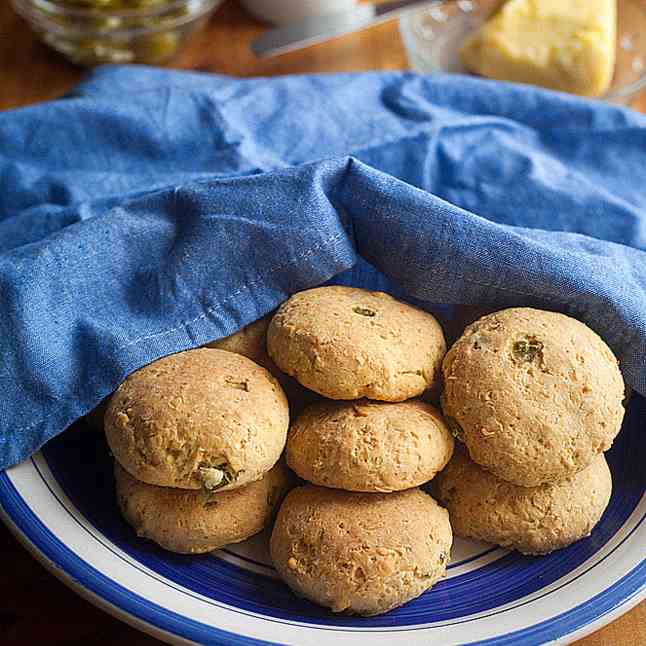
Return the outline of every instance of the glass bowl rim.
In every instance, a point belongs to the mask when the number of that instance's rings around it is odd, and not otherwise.
[[[200,19],[218,7],[224,0],[197,0],[199,4],[195,10],[177,18],[165,21],[160,24],[128,26],[124,27],[104,30],[96,29],[89,29],[72,25],[62,25],[48,15],[44,6],[53,6],[52,0],[11,0],[18,13],[29,22],[43,30],[65,38],[108,40],[129,39],[150,34],[173,30]],[[133,11],[123,12],[85,11],[71,13],[67,10],[56,12],[58,16],[72,18],[126,18],[139,20],[158,17],[163,17],[165,12],[185,7],[196,0],[175,0],[163,6],[163,11],[158,10],[154,13]]]
[[[64,17],[91,18],[103,17],[108,18],[141,18],[156,17],[175,10],[183,8],[196,0],[171,0],[166,3],[146,8],[114,10],[95,8],[75,8],[62,5],[56,0],[14,0],[15,4],[23,5],[34,10]],[[217,4],[217,0],[199,0],[201,4],[212,5]]]

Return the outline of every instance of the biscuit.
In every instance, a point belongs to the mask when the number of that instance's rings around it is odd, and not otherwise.
[[[137,481],[115,461],[115,473],[117,500],[124,518],[135,530],[138,536],[153,540],[165,549],[178,553],[195,554],[213,551],[229,544],[240,542],[261,531],[272,521],[273,513],[290,487],[292,479],[283,463],[279,462],[259,480],[234,490],[211,493],[161,487]]]
[[[288,464],[300,477],[318,485],[360,492],[388,492],[412,488],[431,480],[447,463],[453,453],[453,437],[436,409],[422,401],[414,400],[398,403],[374,402],[366,400],[347,402],[324,401],[307,408],[294,423],[289,431],[286,452]]]
[[[266,352],[266,334],[269,323],[271,319],[271,314],[251,323],[229,336],[218,339],[207,344],[204,347],[220,349],[243,355],[265,368],[277,376],[274,372],[277,368]]]
[[[309,404],[318,399],[318,395],[305,389],[294,379],[279,370],[267,353],[266,342],[267,331],[272,315],[268,315],[249,324],[230,336],[208,343],[204,347],[220,349],[243,355],[265,368],[277,378],[287,397],[292,415],[296,415]]]
[[[190,489],[233,489],[257,480],[276,463],[284,448],[289,422],[288,404],[280,385],[268,371],[241,355],[217,349],[196,349],[162,358],[130,375],[112,396],[105,418],[106,437],[111,450],[120,464],[136,478],[149,484]]]
[[[428,495],[417,488],[389,494],[354,493],[309,485],[291,490],[285,499],[279,511],[271,537],[270,549],[273,562],[282,578],[298,594],[335,611],[368,616],[386,612],[420,595],[445,575],[452,542],[452,534],[447,512]]]
[[[465,450],[456,450],[447,467],[433,480],[433,492],[449,512],[451,525],[456,535],[497,544],[527,554],[544,554],[565,547],[589,534],[601,517],[608,504],[612,488],[611,475],[603,454],[597,455],[589,466],[565,480],[552,484],[543,484],[536,487],[522,487],[502,480],[480,467],[467,456]]]
[[[528,308],[512,308],[483,317],[468,327],[446,355],[443,364],[444,386],[441,405],[447,421],[465,443],[472,459],[501,478],[522,486],[533,486],[566,478],[585,468],[598,454],[607,450],[620,429],[624,413],[624,383],[615,357],[601,338],[584,324],[563,314]]]
[[[419,395],[433,384],[437,376],[446,347],[442,330],[433,316],[415,307],[398,301],[384,293],[346,287],[335,286],[312,289],[296,294],[281,306],[269,325],[267,343],[269,355],[282,371],[294,377],[304,386],[330,399],[352,400],[363,397],[386,401],[401,401]]]

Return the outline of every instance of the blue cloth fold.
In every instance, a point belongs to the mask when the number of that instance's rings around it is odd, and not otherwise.
[[[0,388],[0,469],[21,461],[95,405],[133,371],[159,357],[224,336],[268,312],[294,292],[329,281],[387,290],[450,317],[439,305],[480,304],[491,308],[526,305],[564,311],[586,322],[606,339],[618,356],[628,383],[646,396],[646,118],[628,110],[547,91],[456,76],[427,77],[397,72],[245,80],[134,67],[107,67],[98,70],[62,100],[0,114]]]

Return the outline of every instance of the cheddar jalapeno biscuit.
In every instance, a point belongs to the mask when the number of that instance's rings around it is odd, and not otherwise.
[[[300,477],[315,484],[352,491],[373,492],[387,492],[408,489],[429,481],[446,465],[453,451],[453,437],[436,409],[422,401],[414,400],[398,403],[374,402],[366,400],[347,402],[323,401],[307,408],[294,423],[289,432],[286,452],[288,464]]]
[[[279,511],[272,534],[270,545],[272,559],[280,575],[295,592],[334,611],[368,616],[386,612],[420,595],[445,575],[452,539],[452,534],[447,512],[427,494],[416,488],[401,492],[386,494],[355,493],[309,485],[293,489],[286,497]]]
[[[179,488],[217,490],[233,489],[259,479],[276,463],[284,448],[289,421],[288,404],[280,385],[268,371],[241,355],[217,349],[196,349],[163,358],[131,374],[112,396],[105,418],[106,437],[114,456],[130,474],[146,483]]]
[[[433,490],[438,499],[448,510],[452,527],[456,535],[493,543],[528,554],[543,554],[565,547],[589,534],[601,517],[608,504],[612,488],[611,476],[604,455],[597,455],[585,469],[560,482],[532,487],[523,487],[501,480],[472,461],[463,450],[457,450],[447,467],[433,480]]]
[[[270,324],[267,337],[269,355],[283,372],[293,376],[304,386],[330,399],[350,400],[365,397],[376,400],[401,401],[419,395],[435,382],[446,348],[443,332],[433,316],[415,307],[398,301],[386,294],[348,287],[332,286],[308,290],[294,295],[280,307]]]
[[[595,457],[609,448],[621,425],[624,413],[624,384],[616,358],[601,338],[583,323],[562,314],[528,308],[512,308],[485,316],[469,326],[447,354],[443,363],[444,387],[441,405],[446,418],[466,445],[472,459],[502,479],[524,486],[533,486],[570,477],[590,464]]]
[[[161,487],[144,483],[134,478],[115,462],[115,478],[118,504],[125,519],[135,530],[139,536],[153,540],[165,549],[180,553],[200,553],[212,551],[228,544],[240,542],[261,531],[271,522],[274,511],[291,485],[292,479],[283,463],[279,462],[260,479],[231,491],[220,491],[213,493]]]
[[[269,357],[266,350],[266,334],[269,323],[271,319],[271,314],[253,322],[229,336],[208,343],[205,347],[214,348],[236,353],[245,356],[270,371],[275,376],[276,367]]]

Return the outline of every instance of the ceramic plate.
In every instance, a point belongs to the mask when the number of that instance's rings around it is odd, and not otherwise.
[[[418,599],[386,615],[370,618],[336,616],[294,596],[276,577],[266,552],[266,535],[209,555],[189,557],[164,552],[148,541],[137,539],[120,517],[115,505],[111,464],[103,436],[79,423],[51,442],[34,458],[0,475],[0,504],[5,519],[25,545],[56,575],[89,600],[135,626],[172,643],[227,644],[280,643],[317,646],[353,644],[387,645],[512,644],[568,643],[612,620],[646,596],[646,505],[643,442],[646,431],[646,400],[633,396],[624,427],[608,456],[614,480],[614,491],[608,509],[590,537],[547,557],[525,557],[480,543],[456,540],[447,578]]]

